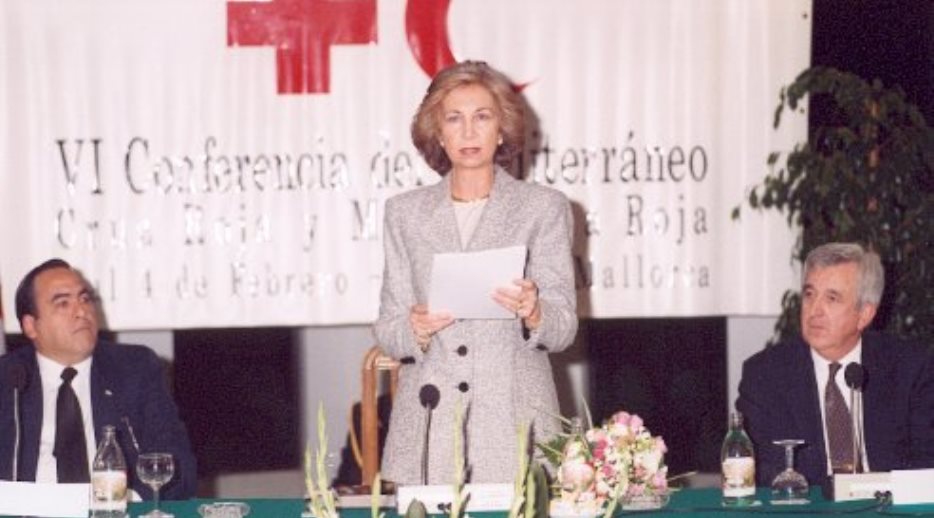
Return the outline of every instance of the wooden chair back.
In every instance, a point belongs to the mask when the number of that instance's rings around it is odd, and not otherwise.
[[[380,468],[379,428],[378,402],[380,385],[379,380],[381,373],[389,372],[389,388],[390,400],[394,399],[398,382],[399,362],[385,354],[377,344],[367,351],[362,367],[361,420],[361,427],[362,485],[369,486]]]

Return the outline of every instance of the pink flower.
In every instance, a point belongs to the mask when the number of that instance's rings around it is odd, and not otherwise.
[[[604,438],[595,442],[592,449],[593,454],[594,458],[599,459],[605,458],[606,451],[608,443]]]
[[[642,418],[637,415],[632,415],[630,419],[629,425],[632,430],[637,431],[642,430],[644,423]]]
[[[595,475],[594,469],[589,463],[583,462],[566,462],[561,465],[559,473],[559,480],[563,491],[578,494],[583,491],[591,491],[593,486]]]
[[[597,428],[589,430],[585,433],[585,438],[588,442],[592,443],[607,442],[607,435],[605,431],[601,428]]]
[[[646,474],[646,468],[643,466],[636,466],[634,470],[633,471],[633,476],[637,479],[641,480],[645,478]]]
[[[640,483],[630,484],[627,493],[632,496],[642,496],[645,492],[645,488],[643,484]]]
[[[667,470],[663,460],[668,447],[661,437],[653,437],[640,416],[621,411],[614,414],[601,426],[585,431],[586,444],[579,443],[580,448],[566,447],[561,465],[557,475],[562,489],[562,499],[580,503],[593,498],[601,500],[615,493],[639,496],[667,490]]]
[[[624,426],[628,426],[630,421],[630,414],[624,411],[620,411],[615,414],[611,417],[611,421],[616,424]]]

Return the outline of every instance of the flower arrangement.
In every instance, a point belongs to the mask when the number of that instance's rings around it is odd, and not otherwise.
[[[621,411],[613,415],[601,426],[591,428],[585,431],[579,429],[560,436],[544,447],[546,453],[558,467],[557,478],[561,493],[559,501],[585,511],[589,509],[595,513],[609,501],[615,508],[615,500],[627,501],[648,498],[668,498],[667,469],[664,463],[664,454],[668,451],[662,437],[652,436],[639,416]]]

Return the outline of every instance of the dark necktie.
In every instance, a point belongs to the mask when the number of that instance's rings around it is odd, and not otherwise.
[[[77,373],[74,368],[70,367],[63,370],[61,377],[63,381],[58,392],[56,408],[56,433],[53,453],[57,462],[57,475],[59,483],[84,483],[89,482],[89,476],[86,441],[80,403],[70,383]]]
[[[850,411],[847,407],[841,391],[835,381],[835,376],[842,366],[836,362],[829,364],[829,378],[825,390],[825,398],[826,426],[832,471],[840,471],[851,472],[853,467],[853,431]]]

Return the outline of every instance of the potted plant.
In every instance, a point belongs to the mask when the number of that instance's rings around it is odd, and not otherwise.
[[[812,114],[820,112],[821,124],[811,126],[808,141],[795,145],[791,152],[773,152],[768,156],[769,175],[749,192],[747,203],[756,210],[776,210],[785,214],[789,225],[801,231],[791,258],[802,262],[809,251],[819,244],[834,241],[857,241],[879,253],[886,271],[886,288],[873,327],[897,334],[929,341],[934,337],[934,132],[915,105],[908,102],[899,88],[885,88],[879,80],[868,82],[855,75],[830,68],[814,67],[806,70],[781,92],[773,124],[777,128],[785,111],[803,110],[803,101],[810,98]],[[782,313],[776,326],[776,338],[782,339],[798,331],[800,300],[797,291],[787,291],[782,299]],[[733,219],[739,218],[739,206],[733,211]]]

